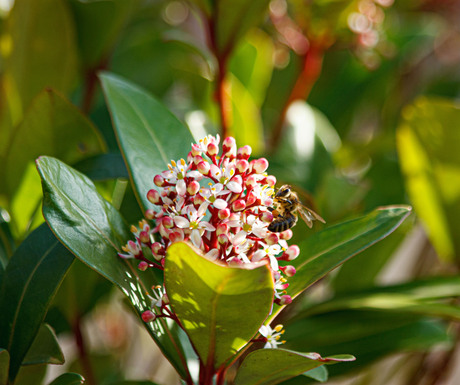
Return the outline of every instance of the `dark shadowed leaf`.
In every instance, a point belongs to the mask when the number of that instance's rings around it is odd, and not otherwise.
[[[8,380],[9,362],[9,355],[7,350],[3,349],[0,348],[0,385],[7,385]]]
[[[272,385],[288,379],[325,364],[334,364],[340,362],[354,361],[355,357],[345,354],[322,358],[318,353],[302,353],[281,349],[260,349],[251,353],[246,357],[238,371],[235,381],[235,385]]]
[[[74,373],[64,373],[52,381],[49,385],[79,385],[84,384],[85,380],[80,374]]]
[[[255,335],[270,311],[273,299],[273,280],[266,264],[252,269],[245,269],[220,265],[213,262],[198,254],[190,245],[181,242],[169,246],[165,267],[165,285],[171,305],[184,327],[203,363],[218,367],[239,350]]]
[[[122,157],[121,154],[115,153],[110,153],[106,154],[100,154],[83,160],[75,164],[74,168],[83,173],[91,179],[97,181],[120,178],[129,178],[129,175]]]
[[[45,316],[49,304],[67,271],[74,259],[72,255],[53,235],[48,226],[44,224],[34,231],[19,247],[13,255],[6,269],[0,297],[0,345],[8,350],[11,358],[9,379],[14,379],[22,362],[34,339]]]
[[[151,206],[146,197],[147,192],[156,186],[153,183],[153,177],[166,169],[169,161],[187,157],[193,139],[188,129],[164,106],[144,90],[113,74],[105,73],[100,76],[103,88],[123,155],[126,161],[128,169],[134,183],[138,199],[145,210]]]
[[[150,306],[150,300],[146,295],[152,286],[158,282],[151,272],[141,273],[132,265],[117,255],[121,251],[121,247],[130,237],[130,233],[120,213],[98,193],[92,181],[87,177],[56,159],[48,157],[42,157],[37,160],[37,166],[42,179],[44,197],[43,212],[45,218],[56,235],[79,259],[119,287],[130,300],[139,315]],[[185,376],[185,372],[181,349],[177,343],[173,342],[165,323],[157,323],[158,329],[154,330],[151,324],[146,325],[149,332],[166,356],[181,374]]]

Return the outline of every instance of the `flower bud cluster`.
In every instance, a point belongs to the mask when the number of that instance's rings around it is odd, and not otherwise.
[[[208,136],[193,144],[187,158],[171,162],[166,170],[152,178],[156,188],[148,191],[147,197],[152,206],[145,214],[146,219],[155,221],[155,225],[152,229],[145,220],[139,223],[139,228],[131,227],[136,240],[130,241],[122,249],[127,254],[119,254],[124,258],[134,258],[140,261],[138,268],[142,270],[153,267],[163,269],[167,249],[172,243],[180,241],[189,241],[202,251],[207,258],[231,265],[239,265],[267,260],[273,272],[275,287],[275,302],[281,305],[290,303],[292,299],[284,292],[288,285],[285,278],[295,275],[295,268],[289,265],[280,267],[279,261],[291,261],[297,257],[300,251],[297,245],[288,246],[287,242],[292,236],[292,230],[287,230],[281,233],[270,232],[267,227],[273,220],[272,207],[276,178],[266,173],[269,164],[265,158],[251,159],[251,146],[244,146],[238,149],[234,138],[228,137],[223,140],[221,152],[219,147],[220,137]]]

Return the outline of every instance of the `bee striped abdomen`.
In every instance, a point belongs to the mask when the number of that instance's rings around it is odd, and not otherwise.
[[[297,216],[293,214],[290,212],[285,212],[285,214],[284,215],[280,215],[273,220],[268,227],[268,230],[272,232],[282,232],[291,228],[296,224],[297,220]]]

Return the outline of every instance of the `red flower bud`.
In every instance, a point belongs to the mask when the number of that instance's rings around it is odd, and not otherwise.
[[[246,145],[238,149],[237,154],[237,158],[240,159],[249,159],[250,156],[252,152],[252,148],[248,145]]]
[[[298,256],[300,253],[300,248],[296,245],[290,245],[283,255],[284,258],[286,256],[289,261],[293,260],[298,257]]]
[[[288,266],[280,266],[280,270],[282,270],[285,274],[287,277],[291,277],[295,275],[296,274],[296,270],[294,266],[290,265],[286,265]]]
[[[208,175],[210,170],[210,166],[208,162],[203,161],[199,163],[198,162],[197,169],[200,173],[204,175]]]
[[[148,311],[144,311],[141,316],[143,321],[147,323],[150,322],[154,321],[156,319],[156,315],[150,310],[146,310]]]
[[[218,215],[219,219],[223,220],[229,218],[231,213],[229,209],[227,208],[226,208],[218,211]]]
[[[280,239],[286,240],[290,240],[292,238],[293,234],[292,230],[290,229],[287,230],[280,233]]]
[[[218,146],[217,145],[213,143],[209,143],[207,147],[207,155],[211,157],[217,155],[219,150]]]
[[[143,261],[141,261],[138,265],[138,269],[141,271],[146,271],[148,267],[149,266],[147,262]]]
[[[239,199],[234,202],[233,201],[232,207],[234,211],[241,211],[245,209],[246,208],[246,204],[245,200],[241,199]]]
[[[144,214],[145,218],[151,220],[155,218],[156,212],[154,210],[150,209],[148,209]]]
[[[268,160],[264,158],[262,158],[255,160],[255,162],[253,164],[253,169],[255,172],[260,174],[266,171],[269,165]]]
[[[244,173],[249,167],[249,163],[248,161],[244,159],[239,159],[236,164],[236,168],[240,173]]]
[[[159,187],[163,187],[165,182],[164,178],[160,175],[155,175],[154,180],[153,180],[155,185]]]
[[[187,192],[191,195],[193,196],[194,195],[198,192],[200,188],[200,184],[195,180],[194,180],[190,182],[187,187]]]

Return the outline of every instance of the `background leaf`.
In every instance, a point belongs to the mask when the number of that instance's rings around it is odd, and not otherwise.
[[[8,351],[4,349],[0,349],[0,385],[7,385],[8,380],[9,362],[9,356]]]
[[[80,385],[84,383],[85,382],[84,378],[80,375],[75,373],[64,373],[52,381],[49,385]]]
[[[106,73],[100,77],[120,145],[136,190],[136,195],[144,210],[150,207],[146,195],[149,190],[155,187],[152,181],[155,175],[165,170],[170,160],[175,160],[186,157],[186,152],[193,140],[188,129],[168,110],[152,96],[140,88],[117,76]]]
[[[54,236],[46,224],[37,229],[21,244],[12,257],[5,271],[4,278],[0,293],[0,331],[0,345],[8,350],[10,355],[10,380],[14,379],[24,358],[34,339],[45,316],[48,306],[63,278],[73,261],[73,256]]]
[[[262,266],[252,269],[246,269],[219,265],[206,259],[186,243],[179,242],[171,245],[168,249],[165,266],[165,285],[171,305],[186,331],[201,359],[205,365],[217,368],[244,346],[256,333],[270,311],[273,299],[273,280],[267,266]]]
[[[53,329],[47,324],[43,323],[40,328],[21,365],[53,364],[63,364],[65,361],[63,353],[60,347]]]

